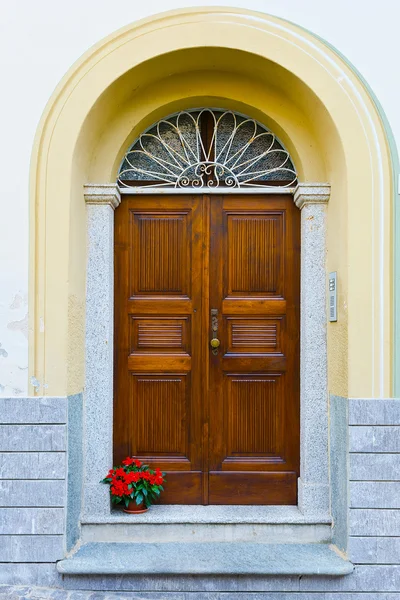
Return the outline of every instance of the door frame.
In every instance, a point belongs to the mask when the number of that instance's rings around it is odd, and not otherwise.
[[[330,194],[330,183],[300,183],[295,188],[281,187],[223,191],[230,194],[292,194],[295,204],[301,211],[300,358],[300,476],[298,482],[298,508],[305,515],[317,515],[328,519],[330,515],[330,501],[328,439],[327,332],[326,247],[326,212]],[[114,211],[119,205],[124,194],[163,194],[157,189],[120,190],[116,184],[85,184],[84,193],[87,209],[87,259],[85,357],[85,415],[83,427],[84,454],[83,501],[82,520],[106,519],[111,512],[108,490],[98,482],[112,465],[113,447],[113,425],[114,305]],[[205,189],[168,189],[168,194],[183,194],[204,193]],[[221,188],[208,188],[206,194],[221,193]],[[96,453],[91,453],[90,448],[96,448]],[[269,510],[267,505],[259,509]],[[166,504],[162,510],[169,511]]]

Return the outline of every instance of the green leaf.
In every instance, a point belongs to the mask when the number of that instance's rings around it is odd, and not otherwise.
[[[139,505],[144,501],[144,498],[142,494],[137,494],[136,497],[136,504]]]

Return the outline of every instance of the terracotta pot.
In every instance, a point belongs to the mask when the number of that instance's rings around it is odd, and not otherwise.
[[[130,501],[128,505],[128,507],[123,507],[123,511],[129,514],[140,514],[145,512],[149,509],[142,503],[138,505],[137,506],[136,501]]]

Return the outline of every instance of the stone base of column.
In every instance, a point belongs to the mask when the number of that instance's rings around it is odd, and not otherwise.
[[[330,490],[329,485],[325,484],[306,483],[300,477],[298,480],[298,506],[300,511],[304,514],[330,515]]]

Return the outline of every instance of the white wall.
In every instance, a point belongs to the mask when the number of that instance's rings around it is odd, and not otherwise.
[[[0,0],[0,71],[1,75],[0,100],[0,178],[3,190],[0,210],[0,396],[25,395],[27,388],[27,333],[28,245],[28,184],[30,155],[36,128],[44,107],[56,85],[75,60],[92,45],[113,31],[133,21],[163,11],[191,6],[228,6],[243,7],[272,14],[296,23],[320,36],[338,49],[361,73],[372,88],[386,113],[397,143],[400,148],[400,99],[398,33],[400,18],[400,2],[396,0],[330,0],[277,0],[207,1],[149,0],[142,2],[131,0],[69,0],[65,2],[50,0]]]

